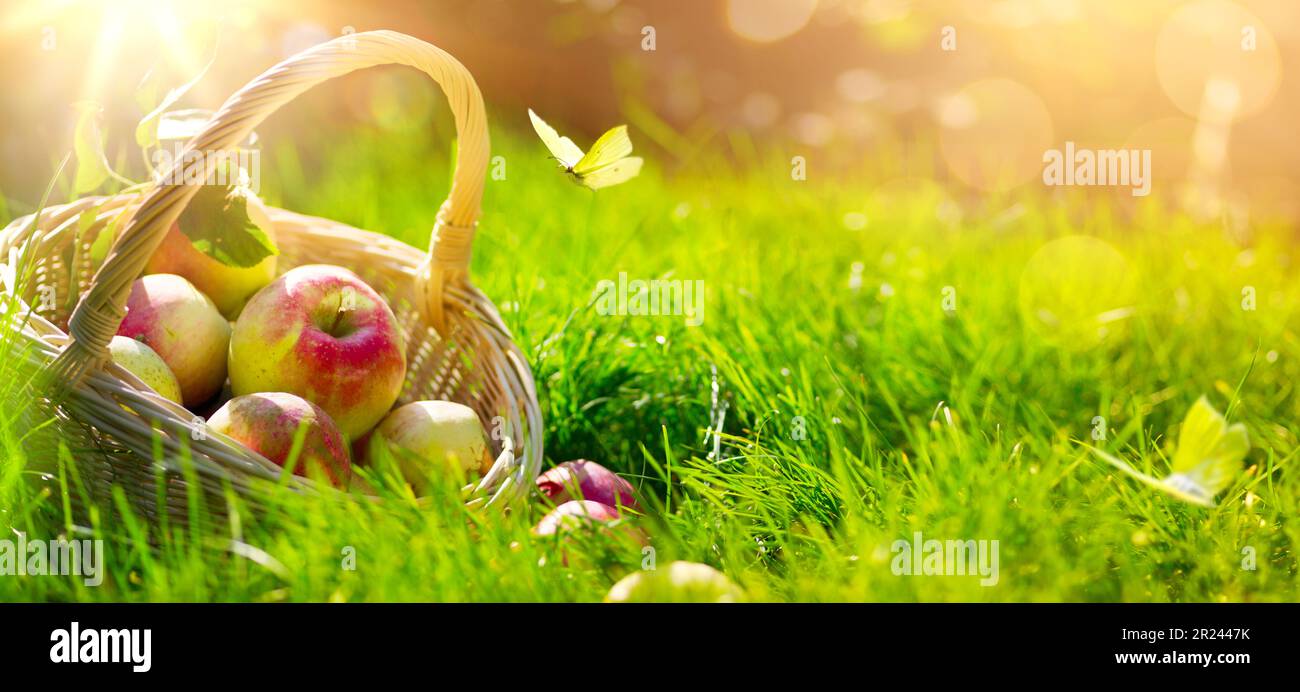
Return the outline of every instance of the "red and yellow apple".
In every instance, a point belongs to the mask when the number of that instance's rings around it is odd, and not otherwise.
[[[182,398],[179,384],[174,374],[160,356],[147,345],[140,341],[123,336],[114,336],[109,343],[109,351],[112,361],[133,374],[164,398],[179,404]]]
[[[349,439],[357,438],[375,426],[394,404],[405,377],[405,347],[394,314],[378,293],[348,269],[328,265],[304,265],[288,271],[250,298],[236,321],[229,347],[229,368],[233,395],[237,396],[270,391],[294,393],[321,407]]]
[[[538,522],[531,532],[535,535],[555,542],[560,562],[567,566],[587,568],[609,557],[634,555],[650,542],[646,534],[623,518],[615,508],[590,500],[571,500],[556,507]]]
[[[429,478],[440,473],[447,473],[461,479],[492,463],[480,421],[473,409],[455,402],[434,400],[408,403],[392,411],[370,435],[368,458],[374,460],[382,457],[381,447],[396,461],[403,477],[418,492],[426,488]]]
[[[252,267],[229,266],[198,250],[183,232],[179,221],[173,224],[146,266],[146,274],[167,273],[183,276],[212,300],[222,314],[229,318],[236,317],[248,299],[275,278],[277,257],[271,254]],[[247,208],[248,216],[274,243],[275,238],[273,225],[262,203],[249,191]]]
[[[598,502],[587,500],[573,500],[561,504],[542,518],[534,528],[533,533],[539,536],[548,536],[586,528],[595,527],[621,519],[617,509]]]
[[[298,396],[279,392],[268,392],[235,397],[215,412],[207,422],[207,429],[228,436],[280,466],[287,465],[299,429],[303,428],[303,442],[292,471],[297,475],[323,479],[336,488],[348,487],[351,471],[346,443],[335,424],[321,408]]]
[[[178,382],[182,403],[190,407],[206,402],[221,389],[226,378],[226,354],[231,332],[229,323],[219,312],[213,302],[185,279],[174,274],[152,274],[138,279],[132,286],[126,306],[126,313],[116,334],[140,341],[149,347],[166,363]]]

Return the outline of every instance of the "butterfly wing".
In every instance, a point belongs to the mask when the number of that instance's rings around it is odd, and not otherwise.
[[[1214,507],[1212,496],[1207,498],[1197,488],[1188,488],[1184,484],[1177,482],[1177,474],[1162,480],[1141,472],[1134,468],[1130,464],[1099,449],[1089,446],[1091,450],[1096,456],[1130,477],[1150,487],[1192,504],[1208,507]]]
[[[578,162],[585,158],[582,151],[571,139],[559,135],[555,129],[550,126],[529,108],[529,115],[534,129],[554,158],[566,169],[574,169]]]
[[[627,125],[620,125],[605,132],[581,158],[573,168],[575,174],[582,176],[610,165],[630,155],[634,151],[627,132]]]
[[[590,189],[595,190],[619,184],[638,175],[642,167],[643,159],[636,157],[626,157],[591,172],[579,176],[581,183]]]
[[[1228,487],[1240,470],[1242,461],[1251,447],[1245,426],[1240,423],[1229,426],[1222,414],[1215,410],[1205,397],[1201,397],[1189,411],[1182,424],[1179,441],[1172,464],[1173,474],[1165,480],[1195,487],[1211,498]]]

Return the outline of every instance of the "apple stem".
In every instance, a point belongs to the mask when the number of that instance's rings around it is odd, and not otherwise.
[[[329,333],[332,335],[336,335],[339,323],[343,316],[347,311],[346,302],[343,296],[340,296],[338,307],[335,313],[334,319],[330,327]]]

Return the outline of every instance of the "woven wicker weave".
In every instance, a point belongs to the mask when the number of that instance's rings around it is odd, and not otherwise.
[[[351,269],[387,298],[405,335],[408,369],[398,404],[421,399],[448,399],[473,407],[487,429],[505,430],[502,439],[492,439],[498,461],[482,480],[466,492],[474,505],[509,505],[531,491],[542,456],[540,412],[530,367],[491,303],[469,280],[468,268],[489,154],[488,132],[482,98],[473,78],[457,60],[431,44],[393,31],[374,31],[341,37],[302,52],[271,68],[231,96],[187,147],[200,152],[230,151],[274,111],[320,82],[363,68],[386,64],[408,65],[424,72],[441,86],[453,113],[458,135],[456,167],[449,196],[439,209],[428,254],[387,237],[323,219],[270,208],[279,250],[278,271],[309,263],[335,264]],[[158,471],[166,475],[168,513],[183,517],[186,491],[181,459],[191,457],[198,481],[208,493],[221,493],[224,482],[247,496],[256,497],[256,479],[277,479],[282,469],[234,441],[196,426],[195,414],[157,395],[135,376],[107,360],[107,345],[123,318],[129,288],[198,188],[178,182],[155,185],[142,193],[83,199],[12,222],[0,235],[0,262],[34,268],[22,295],[5,295],[31,305],[37,293],[80,297],[73,310],[65,299],[15,327],[31,348],[20,350],[51,376],[59,416],[84,425],[106,453],[80,455],[77,469],[98,497],[117,483],[138,508],[156,506]],[[92,266],[89,250],[97,235],[110,227],[121,231],[99,267]],[[295,477],[290,483],[305,491],[333,492],[309,480]],[[154,466],[160,444],[162,469]]]

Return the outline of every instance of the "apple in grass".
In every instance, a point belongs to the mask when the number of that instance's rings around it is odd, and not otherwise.
[[[405,347],[394,315],[381,296],[350,270],[330,265],[304,265],[288,271],[250,298],[235,323],[229,347],[229,368],[232,392],[236,397],[259,392],[287,392],[303,397],[323,409],[348,439],[356,439],[376,425],[394,404],[405,378]]]
[[[554,508],[537,523],[531,531],[537,537],[557,537],[563,545],[579,539],[586,546],[582,552],[584,557],[599,556],[601,551],[611,551],[615,554],[626,554],[628,549],[649,545],[649,537],[634,525],[615,508],[590,500],[570,500]],[[570,551],[561,546],[560,553],[561,563],[570,565]],[[603,545],[593,545],[592,539],[603,538]],[[586,559],[580,559],[579,563],[586,564]]]
[[[173,372],[156,352],[143,342],[123,336],[113,336],[109,345],[110,356],[114,363],[129,371],[164,398],[179,404],[182,400],[179,382]]]
[[[590,500],[612,507],[620,507],[640,511],[635,499],[633,487],[624,479],[608,469],[592,461],[577,460],[562,463],[540,475],[536,481],[539,492],[553,504],[558,505],[574,499]]]
[[[450,474],[458,479],[489,468],[492,461],[478,415],[468,406],[449,401],[429,400],[408,403],[392,411],[371,434],[368,444],[368,458],[373,461],[383,458],[385,452],[397,463],[403,477],[418,492],[427,488],[428,481],[439,474]]]
[[[212,301],[181,276],[169,274],[155,274],[145,276],[135,281],[128,297],[125,315],[117,331],[118,335],[142,342],[158,355],[175,376],[180,389],[181,403],[192,408],[209,400],[221,389],[226,378],[226,352],[231,332],[229,322],[221,315]]]
[[[652,571],[639,571],[631,574],[614,584],[605,598],[606,602],[624,603],[629,602],[656,603],[670,602],[685,603],[730,603],[744,600],[744,592],[721,572],[705,564],[681,561],[674,561],[665,568]]]
[[[341,433],[325,411],[301,397],[282,392],[265,392],[232,398],[206,421],[208,429],[228,436],[283,468],[288,461],[297,435],[302,434],[303,439],[299,454],[294,463],[294,474],[306,477],[322,479],[337,488],[346,488],[352,475],[347,445]]]
[[[571,500],[560,505],[543,517],[533,529],[533,533],[538,536],[550,536],[589,527],[596,527],[619,520],[622,516],[615,508],[592,500]]]
[[[146,274],[167,273],[183,276],[212,300],[222,314],[229,318],[237,316],[248,299],[275,278],[277,262],[273,225],[263,204],[251,190],[239,184],[225,186],[209,184],[201,187],[163,239],[146,266]]]

